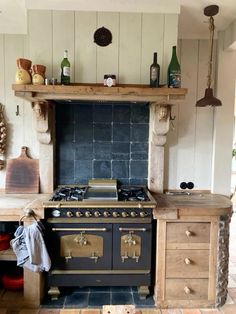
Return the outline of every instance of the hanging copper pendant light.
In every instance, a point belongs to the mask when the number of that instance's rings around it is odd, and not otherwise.
[[[213,15],[214,17],[219,11],[219,7],[216,5],[209,5],[211,6],[207,6],[204,10],[204,15],[210,17],[209,20],[210,39],[209,58],[208,72],[207,81],[207,88],[205,89],[205,93],[204,97],[196,102],[196,106],[198,107],[213,106],[221,106],[222,104],[220,100],[213,96],[213,89],[211,88],[212,76],[212,68],[213,50],[214,30],[215,28]]]

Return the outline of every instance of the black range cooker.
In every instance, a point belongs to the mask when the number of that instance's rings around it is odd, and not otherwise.
[[[153,222],[152,211],[156,206],[155,200],[145,187],[137,186],[122,186],[117,189],[116,180],[91,180],[87,186],[62,186],[57,189],[49,201],[44,203],[46,221],[48,249],[52,260],[52,267],[48,275],[49,294],[52,299],[56,299],[60,293],[59,286],[137,286],[141,297],[146,297],[149,293],[153,275],[152,270],[153,232],[154,223]]]

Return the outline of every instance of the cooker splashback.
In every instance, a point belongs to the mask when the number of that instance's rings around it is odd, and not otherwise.
[[[148,148],[149,126],[149,103],[136,104],[131,102],[127,103],[99,102],[95,103],[91,102],[63,101],[55,103],[56,114],[56,185],[77,183],[86,184],[90,178],[108,178],[117,179],[123,184],[139,184],[146,185],[148,174]]]

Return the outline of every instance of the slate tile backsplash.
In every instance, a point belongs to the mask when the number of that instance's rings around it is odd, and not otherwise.
[[[107,103],[77,102],[58,102],[56,105],[56,172],[57,184],[87,184],[88,180],[92,178],[108,178],[117,179],[122,184],[147,184],[148,166],[148,145],[149,123],[149,105],[145,103],[133,104],[135,103],[115,103],[111,102]]]

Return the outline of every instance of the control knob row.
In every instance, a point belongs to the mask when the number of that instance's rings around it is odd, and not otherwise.
[[[130,216],[133,217],[133,218],[138,216],[138,213],[133,211],[130,214],[126,212],[125,211],[120,214],[119,212],[114,211],[112,214],[113,217],[116,218],[120,217],[121,215],[124,219],[125,218]],[[89,211],[87,211],[83,214],[82,212],[78,211],[75,214],[76,217],[82,217],[83,215],[87,218],[92,216],[93,214]],[[148,213],[141,211],[139,214],[140,217],[143,218],[149,215],[148,214]],[[103,216],[107,218],[107,217],[111,216],[111,213],[107,211],[104,211],[103,214]],[[94,214],[94,216],[98,218],[98,217],[102,216],[102,213],[98,212],[100,211],[95,211]],[[69,211],[67,211],[66,214],[67,217],[72,217],[74,216],[73,212]]]

